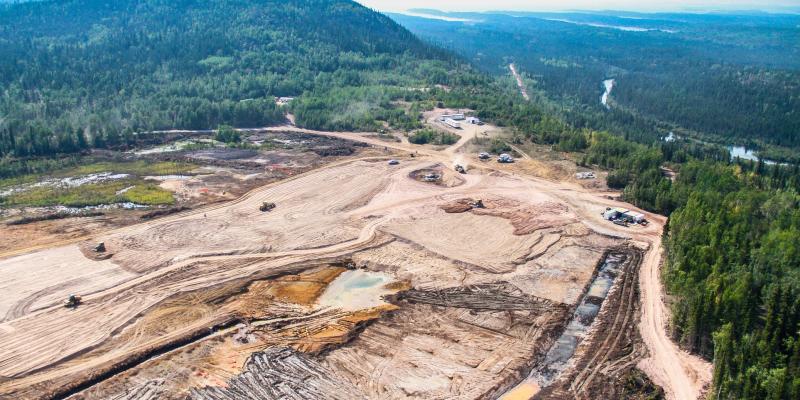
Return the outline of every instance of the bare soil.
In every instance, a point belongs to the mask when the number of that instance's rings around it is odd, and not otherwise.
[[[651,268],[658,268],[657,246],[665,219],[646,213],[651,225],[624,228],[605,222],[599,214],[608,206],[627,206],[587,187],[533,177],[514,166],[487,164],[468,169],[461,185],[432,185],[412,178],[414,171],[471,159],[463,150],[472,137],[463,131],[457,144],[441,150],[385,141],[368,134],[308,131],[292,127],[277,127],[252,132],[300,139],[310,136],[365,143],[375,147],[321,166],[307,165],[278,181],[258,186],[235,199],[92,234],[90,239],[32,245],[0,259],[4,280],[0,290],[5,318],[0,324],[0,397],[25,398],[126,398],[223,398],[230,390],[257,391],[260,398],[315,398],[315,392],[343,398],[482,398],[497,395],[520,381],[553,343],[591,279],[607,248],[643,242],[642,311],[645,322],[652,298]],[[631,368],[648,351],[657,360],[676,355],[668,347],[651,347],[647,334],[663,335],[654,324],[642,329],[645,349],[632,327],[638,323],[637,267],[630,267],[614,293],[619,299],[604,303],[604,316],[576,362],[583,366],[570,373],[582,376],[580,387],[558,385],[549,390],[586,397],[615,385],[613,393],[624,393],[626,382],[647,382]],[[334,308],[318,301],[328,289],[356,290],[376,284],[377,276],[392,278],[380,291],[398,293],[389,304]],[[665,368],[676,380],[653,380],[667,386],[686,377],[680,363],[644,369],[653,377]],[[343,286],[332,283],[347,268],[362,268],[365,278]],[[102,241],[111,257],[104,260],[90,259],[80,250]],[[487,207],[456,212],[444,212],[464,199],[482,199]],[[75,309],[62,308],[61,301],[70,293],[82,294],[84,303]],[[269,213],[258,210],[265,200],[277,204]],[[388,158],[399,158],[400,165],[388,165]],[[230,193],[220,178],[218,189]],[[215,163],[232,162],[217,156]]]

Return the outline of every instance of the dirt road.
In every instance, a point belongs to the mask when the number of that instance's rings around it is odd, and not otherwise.
[[[526,87],[521,76],[518,72],[514,64],[509,64],[509,68],[517,82],[520,92],[525,100],[530,100]]]
[[[639,367],[656,383],[664,388],[668,398],[673,399],[698,399],[712,379],[712,365],[705,361],[680,349],[667,335],[668,312],[663,301],[663,290],[660,279],[660,269],[662,254],[660,238],[653,238],[652,247],[645,257],[640,275],[640,282],[642,301],[642,319],[640,323],[640,331],[643,339],[650,353],[650,357],[643,360],[639,363]]]

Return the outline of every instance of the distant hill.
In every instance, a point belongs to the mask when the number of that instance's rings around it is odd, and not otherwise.
[[[416,12],[467,20],[462,22],[395,14],[390,15],[420,37],[457,52],[485,70],[495,74],[508,74],[507,64],[513,60],[535,85],[568,112],[570,121],[577,125],[610,130],[644,142],[656,140],[670,131],[703,137],[725,143],[755,144],[762,143],[796,148],[800,147],[800,72],[800,15],[756,13],[701,14],[679,13],[644,14],[627,12],[510,13],[443,13],[430,10],[412,10]],[[615,79],[611,110],[600,105],[605,79]]]
[[[222,123],[244,126],[258,126],[282,121],[284,113],[274,105],[273,96],[301,96],[295,107],[299,124],[332,129],[369,129],[380,126],[373,114],[397,95],[388,88],[424,85],[432,75],[430,70],[445,71],[450,55],[424,43],[387,17],[349,0],[249,0],[227,1],[199,0],[65,0],[25,2],[0,8],[0,148],[0,155],[28,156],[74,151],[87,146],[124,142],[131,132],[166,128],[207,129]]]

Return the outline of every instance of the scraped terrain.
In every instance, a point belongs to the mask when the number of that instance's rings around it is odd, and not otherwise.
[[[231,393],[257,393],[259,398],[316,398],[320,392],[331,398],[474,398],[498,396],[521,381],[550,348],[589,284],[607,249],[627,243],[631,237],[653,243],[661,233],[661,220],[653,216],[648,227],[623,228],[603,221],[599,214],[608,206],[620,205],[576,186],[516,175],[510,167],[492,165],[472,169],[454,185],[434,185],[413,179],[414,172],[438,164],[450,166],[469,137],[442,151],[394,142],[388,146],[419,155],[392,166],[382,157],[346,160],[253,190],[237,200],[112,231],[83,242],[0,260],[3,277],[0,332],[0,397],[31,398],[124,398],[134,393],[136,398],[224,398]],[[319,134],[382,146],[386,143],[364,135],[315,131]],[[85,303],[74,310],[59,304],[70,293],[82,293]],[[92,245],[104,241],[110,259],[89,260]],[[451,206],[482,198],[486,207],[454,211]],[[258,210],[263,202],[275,202],[277,207],[268,213]],[[631,366],[647,352],[639,350],[625,361]],[[36,280],[31,270],[48,278]],[[615,332],[631,323],[614,325]]]

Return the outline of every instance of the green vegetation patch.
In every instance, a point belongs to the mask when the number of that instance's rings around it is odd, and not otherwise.
[[[59,205],[73,207],[79,207],[128,202],[145,205],[169,205],[175,202],[172,193],[152,183],[139,179],[127,179],[122,180],[88,184],[72,188],[54,187],[39,187],[12,194],[6,197],[0,197],[0,206],[12,206],[41,207]]]
[[[0,188],[6,188],[36,182],[48,177],[60,178],[93,174],[107,172],[122,174],[127,174],[136,176],[159,175],[175,175],[188,173],[198,166],[192,163],[168,161],[156,162],[142,160],[130,162],[111,162],[105,161],[99,162],[95,162],[75,167],[70,167],[45,173],[34,173],[10,178],[0,179]]]
[[[424,144],[447,145],[455,144],[459,140],[459,136],[442,131],[435,130],[430,128],[425,128],[408,137],[410,142],[416,144]]]
[[[105,172],[122,173],[141,176],[150,175],[166,175],[185,174],[198,167],[197,165],[184,162],[177,162],[169,161],[155,162],[144,160],[129,162],[98,162],[85,165],[59,173],[60,176],[71,176]]]

